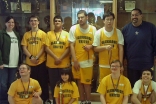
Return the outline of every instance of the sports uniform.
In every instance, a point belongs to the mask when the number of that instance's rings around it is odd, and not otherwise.
[[[26,63],[30,66],[31,66],[31,73],[30,77],[37,80],[39,83],[42,89],[41,99],[42,97],[43,101],[46,101],[48,99],[49,99],[48,81],[48,72],[46,68],[45,62],[46,58],[45,53],[44,51],[43,54],[39,57],[38,61],[40,61],[36,64],[32,63],[27,55],[26,59]],[[25,33],[22,40],[21,45],[26,46],[28,51],[30,52],[30,54],[36,57],[39,52],[40,52],[42,48],[45,44],[46,37],[46,33],[39,29],[35,32],[29,31]]]
[[[93,50],[89,50],[89,52],[86,51],[82,48],[86,45],[92,45],[94,38],[94,36],[96,29],[94,26],[89,25],[87,29],[84,29],[80,28],[79,24],[77,25],[75,25],[71,27],[69,34],[69,41],[75,43],[75,48],[74,46],[76,57],[80,65],[80,72],[76,71],[73,66],[72,69],[73,75],[75,79],[81,79],[81,83],[90,84],[91,84],[92,75],[93,71],[93,61],[94,55]]]
[[[62,86],[63,102],[63,104],[68,104],[71,98],[76,98],[76,100],[71,104],[78,104],[78,100],[79,94],[78,88],[75,82],[70,82],[72,83],[69,82],[67,83],[63,83]],[[59,98],[59,95],[60,89],[57,85],[55,88],[54,95],[55,98]]]
[[[150,104],[150,100],[149,99],[150,95],[153,91],[156,92],[156,82],[152,81],[150,83],[149,87],[142,84],[142,80],[138,80],[135,84],[133,88],[133,93],[138,94],[139,94],[140,91],[142,95],[145,95],[146,90],[145,92],[144,89],[147,90],[147,96],[149,97],[146,98],[142,97],[142,99],[141,104]],[[143,89],[143,87],[144,87],[144,88]]]
[[[60,58],[69,47],[69,44],[68,39],[69,33],[63,30],[60,32],[49,31],[47,34],[47,38],[46,45],[56,56]],[[49,74],[49,78],[50,84],[52,97],[54,94],[54,89],[56,84],[60,78],[61,74],[60,76],[60,71],[64,68],[66,68],[70,66],[70,56],[69,52],[67,56],[66,54],[66,57],[62,59],[60,64],[56,65],[55,64],[55,59],[48,54],[47,55],[47,59],[46,64]],[[53,104],[55,104],[55,102],[53,99]]]
[[[131,94],[132,92],[130,83],[128,79],[122,75],[121,74],[119,79],[112,79],[111,81],[111,74],[103,78],[98,88],[97,92],[99,92],[101,94],[105,95],[105,99],[107,104],[122,104],[122,103],[124,96],[127,96]],[[115,85],[113,85],[114,82]],[[115,89],[114,87],[115,86]]]
[[[93,46],[99,46],[112,45],[113,47],[113,49],[109,51],[107,50],[105,50],[101,52],[99,52],[99,64],[100,70],[99,83],[102,79],[102,78],[106,76],[111,73],[110,68],[110,61],[111,63],[114,59],[115,60],[119,59],[119,51],[118,44],[124,45],[124,41],[121,31],[115,28],[110,32],[107,32],[105,29],[105,27],[100,29],[95,33],[95,36]]]
[[[23,85],[21,79],[18,79],[12,83],[8,91],[8,95],[13,96],[15,103],[16,104],[32,104],[32,99],[34,91],[36,92],[41,91],[41,88],[37,80],[35,80],[31,78],[30,79],[29,81],[31,82],[29,82],[24,83],[23,81]],[[25,91],[27,92],[28,90],[28,94],[29,95],[25,96]]]
[[[67,47],[68,49],[69,47],[68,37],[69,33],[63,30],[60,32],[56,33],[53,31],[49,31],[47,34],[47,39],[46,44],[53,53],[58,57],[59,57],[63,54]],[[48,53],[47,55],[47,59],[46,66],[50,68],[62,68],[69,67],[70,64],[69,55],[62,60],[61,64],[57,65],[54,64],[54,60],[55,61],[53,57],[51,57]],[[57,36],[59,40],[58,41],[60,43],[57,43],[57,39],[56,38]]]

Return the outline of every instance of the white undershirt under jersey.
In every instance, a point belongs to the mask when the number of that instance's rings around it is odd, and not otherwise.
[[[9,61],[9,65],[6,65],[5,63],[4,67],[6,67],[13,68],[18,66],[19,57],[19,53],[18,40],[14,32],[13,31],[11,32],[7,32],[7,33],[10,37],[11,41],[10,50]]]

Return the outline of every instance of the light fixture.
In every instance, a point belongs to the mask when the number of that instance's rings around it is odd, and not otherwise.
[[[100,3],[113,3],[113,0],[99,0]]]

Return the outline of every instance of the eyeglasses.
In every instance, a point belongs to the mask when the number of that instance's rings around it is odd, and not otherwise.
[[[38,22],[38,20],[30,20],[30,22]]]
[[[113,19],[105,19],[108,23],[110,21],[111,22],[115,19],[111,18]]]
[[[61,20],[56,20],[53,22],[61,22]]]
[[[26,68],[19,68],[19,70],[24,70],[28,68]]]
[[[122,66],[120,66],[111,66],[111,68],[118,68]]]

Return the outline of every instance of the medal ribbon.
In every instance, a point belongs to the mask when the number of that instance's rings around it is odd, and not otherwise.
[[[145,92],[145,89],[144,84],[142,84],[144,93],[143,98],[147,99],[146,98],[148,97],[147,94],[150,84],[148,86]]]
[[[24,91],[24,94],[28,94],[30,82],[30,78],[29,80],[27,90],[27,92],[25,88],[22,80],[21,81]]]
[[[56,32],[54,32],[56,39],[56,40],[58,43],[62,32],[61,30],[59,37],[58,38]]]
[[[38,30],[37,30],[35,34],[35,37],[33,37],[32,30],[31,33],[31,37],[35,39],[33,39],[33,43],[35,44],[37,34]]]
[[[112,77],[111,75],[111,79],[113,86],[115,93],[117,89],[119,84],[120,76],[119,76],[116,87],[115,86],[114,82],[113,81]]]

